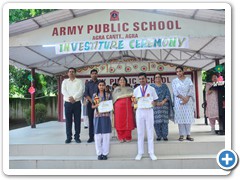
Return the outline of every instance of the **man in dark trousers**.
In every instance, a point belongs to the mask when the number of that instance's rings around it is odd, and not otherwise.
[[[87,105],[87,112],[89,120],[89,138],[87,142],[89,143],[94,142],[94,127],[93,123],[94,113],[94,109],[92,109],[92,97],[94,93],[97,93],[99,80],[97,79],[98,77],[98,71],[95,69],[94,69],[90,71],[91,78],[92,79],[85,84],[85,89],[84,96],[88,99],[89,103]]]
[[[73,116],[74,118],[74,125],[75,131],[74,138],[76,142],[77,143],[81,143],[80,137],[81,121],[81,100],[83,95],[84,89],[84,84],[80,79],[76,78],[76,69],[72,67],[68,69],[68,76],[69,78],[64,80],[62,83],[62,87],[61,88],[65,103],[64,104],[65,109],[66,125],[66,134],[67,138],[64,143],[71,143],[72,137],[72,126]]]

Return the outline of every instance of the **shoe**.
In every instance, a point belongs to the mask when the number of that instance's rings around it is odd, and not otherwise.
[[[225,135],[225,131],[221,130],[218,132],[218,135]]]
[[[107,155],[102,155],[102,160],[107,160],[108,159]]]
[[[67,144],[71,143],[71,139],[66,139],[65,142]]]
[[[159,139],[159,137],[155,140],[160,141],[161,140],[161,136]]]
[[[141,160],[142,156],[143,155],[139,154],[135,157],[135,160]]]
[[[131,140],[126,140],[127,143],[131,142]]]
[[[162,139],[165,141],[168,141],[168,138],[166,137]]]
[[[103,160],[103,155],[99,155],[98,158],[98,160]]]
[[[193,141],[195,140],[189,136],[191,135],[187,135],[186,140]]]
[[[77,143],[81,143],[81,140],[79,139],[75,139],[76,144]]]
[[[85,126],[84,125],[84,129],[87,129],[89,127]]]
[[[118,141],[121,143],[124,143],[124,140],[123,139]]]
[[[154,160],[152,161],[157,160],[157,157],[153,154],[148,155],[150,156],[151,160]]]
[[[89,138],[87,142],[88,143],[94,142],[94,139],[93,138]]]
[[[178,140],[181,141],[185,140],[184,139],[184,136],[180,136]]]

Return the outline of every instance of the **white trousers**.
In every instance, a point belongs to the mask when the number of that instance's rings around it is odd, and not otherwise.
[[[137,131],[138,137],[138,154],[144,154],[144,142],[145,128],[147,133],[148,149],[148,153],[150,154],[154,154],[154,118],[153,109],[137,109],[136,114]]]
[[[84,126],[87,127],[89,126],[89,123],[88,116],[83,116],[83,118]]]
[[[110,133],[107,133],[103,134],[95,134],[95,142],[96,154],[99,155],[108,155],[110,147]]]
[[[179,131],[179,135],[184,135],[182,136],[190,135],[191,125],[192,124],[178,124]]]

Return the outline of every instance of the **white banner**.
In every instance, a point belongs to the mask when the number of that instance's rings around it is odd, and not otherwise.
[[[188,48],[189,46],[189,41],[188,37],[180,37],[174,36],[176,37],[163,37],[135,39],[136,38],[130,39],[118,39],[110,40],[90,41],[68,42],[61,43],[56,45],[55,48],[56,54],[66,54],[77,53],[88,52],[115,51],[133,50],[148,49],[169,49]]]
[[[126,39],[138,38],[170,36],[178,36],[189,37],[190,41],[193,38],[202,38],[202,39],[214,36],[225,36],[225,24],[215,23],[173,16],[143,11],[145,10],[137,10],[117,9],[118,19],[112,19],[113,9],[102,10],[97,12],[93,9],[91,13],[78,17],[61,22],[55,23],[51,25],[42,27],[38,29],[24,33],[15,36],[11,36],[9,41],[10,47],[17,46],[26,46],[49,45],[53,45],[64,42],[71,42],[88,41]],[[66,9],[64,13],[68,14],[70,10]],[[193,41],[194,45],[196,43],[194,39]],[[129,5],[125,6],[129,8]],[[52,17],[56,18],[58,17],[54,16]]]

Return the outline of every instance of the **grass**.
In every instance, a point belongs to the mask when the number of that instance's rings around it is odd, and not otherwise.
[[[27,122],[23,119],[10,119],[9,122],[9,130],[17,129],[20,128],[28,126]]]

